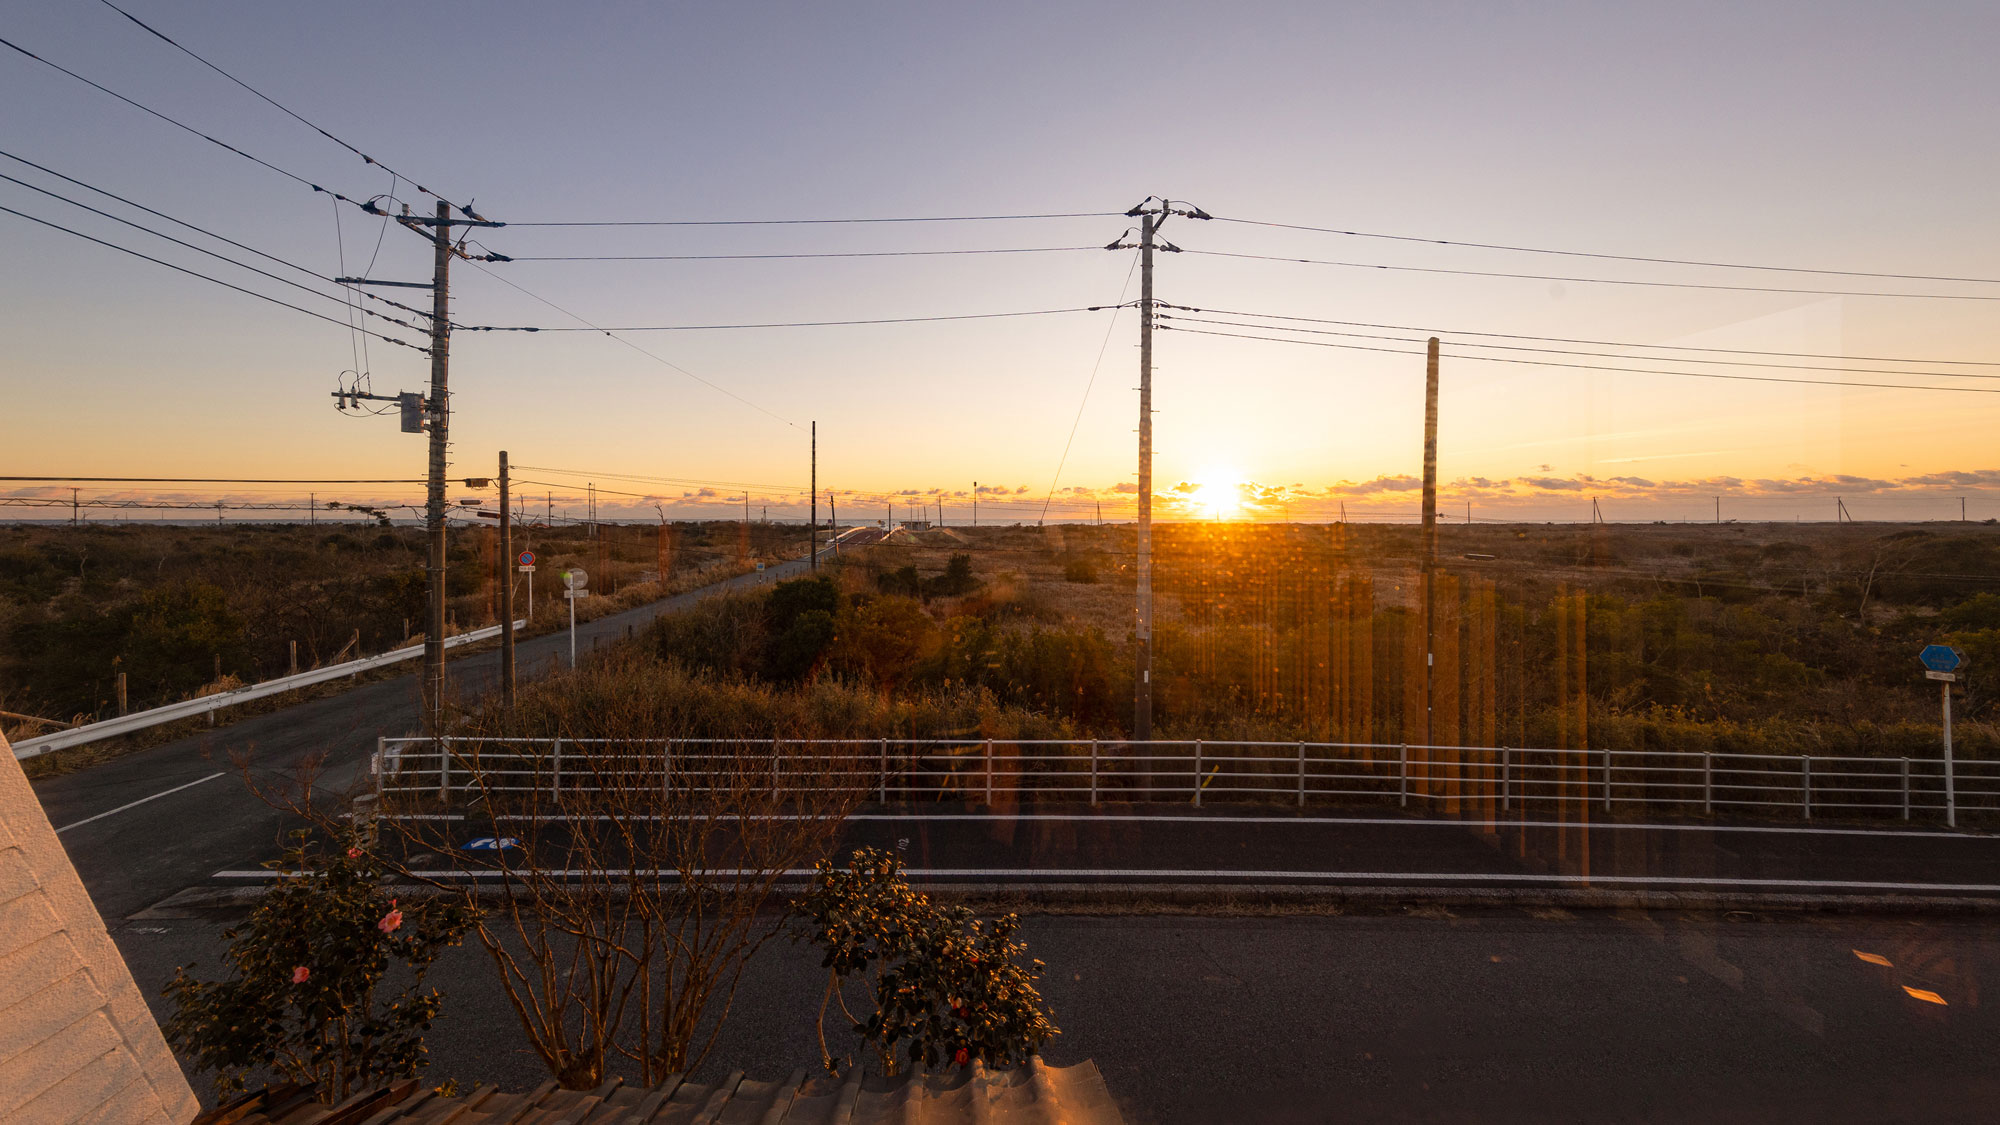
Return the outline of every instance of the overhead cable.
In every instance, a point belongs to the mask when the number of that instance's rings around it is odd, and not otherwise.
[[[353,328],[349,323],[211,276],[81,232],[9,207],[0,206],[0,211],[20,217],[36,223],[165,267],[345,328]],[[429,354],[429,349],[364,328],[358,330],[385,342]]]
[[[1709,283],[1606,278],[1398,265],[1208,250],[1186,250],[1185,253],[1214,257],[1440,275],[1501,278],[1591,284],[1618,285],[1657,288],[1831,296],[1896,298],[1935,300],[2000,301],[2000,294],[1961,294],[1842,290],[1736,285]]]
[[[507,260],[514,262],[547,261],[600,261],[607,262],[630,261],[718,261],[751,260],[859,259],[876,258],[1056,253],[1100,250],[1098,246],[1044,247],[801,253],[642,255],[575,255],[545,256],[511,255]]]
[[[1569,363],[1525,358],[1456,354],[1452,358],[1482,362],[1516,364],[1606,372],[1793,384],[1834,388],[1862,388],[1946,392],[2000,394],[2000,387],[1933,386],[1841,380],[1820,380],[1784,377],[1619,367],[1603,365]],[[1209,329],[1177,328],[1163,323],[1159,328],[1194,335],[1202,335],[1401,355],[1421,356],[1424,351],[1217,331]]]
[[[396,178],[410,182],[419,192],[443,201],[472,218],[469,205],[462,207],[392,168],[274,99],[143,21],[111,0],[100,0],[107,6],[147,32],[180,51],[359,158],[366,164],[382,168]]]
[[[1123,212],[1071,212],[1063,213],[880,217],[734,220],[653,220],[515,222],[505,224],[511,227],[707,227],[874,224],[968,222],[1119,217]]]
[[[370,203],[352,198],[332,189],[323,187],[307,178],[249,153],[181,121],[130,98],[32,52],[0,36],[0,44],[60,72],[135,108],[311,189],[375,214],[383,213]]]
[[[2000,278],[1990,278],[1785,266],[1580,251],[1369,232],[1218,216],[1212,216],[1223,222],[1381,240],[1543,255],[1670,265],[1819,275],[1974,284],[2000,284]]]
[[[490,332],[600,332],[608,335],[615,332],[693,331],[924,323],[1056,315],[1098,311],[1119,306],[1083,307],[951,315],[838,320],[675,325],[630,326],[606,328],[585,322],[587,327],[499,326],[454,326],[465,331]]]

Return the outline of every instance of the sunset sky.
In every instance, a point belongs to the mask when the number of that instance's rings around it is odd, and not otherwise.
[[[1085,213],[1030,221],[709,227],[505,227],[473,237],[508,256],[768,254],[1068,248],[1037,253],[802,260],[517,262],[454,269],[454,316],[462,324],[577,328],[934,317],[1117,305],[1139,295],[1124,210],[1157,194],[1216,215],[1166,223],[1156,294],[1171,305],[1327,321],[1247,329],[1179,318],[1156,336],[1157,482],[1171,516],[1409,518],[1421,465],[1423,357],[1422,336],[1444,339],[1439,469],[1448,516],[1550,519],[1655,519],[1724,518],[1832,519],[1836,494],[1862,519],[2000,516],[1999,283],[1846,276],[1557,256],[1285,229],[1261,223],[1612,255],[2000,280],[2000,150],[1985,142],[2000,101],[1990,59],[2000,15],[1991,5],[1738,4],[758,5],[286,5],[118,0],[137,17],[384,163],[500,222],[795,219]],[[819,480],[854,517],[879,518],[888,494],[942,495],[955,523],[979,481],[983,519],[1034,519],[1053,483],[1058,517],[1130,518],[1135,467],[1137,317],[1131,309],[925,323],[620,334],[652,355],[595,332],[460,333],[452,344],[454,476],[486,475],[507,448],[536,498],[597,482],[611,514],[695,516],[769,505],[773,516],[802,514],[810,421],[819,422]],[[423,473],[424,445],[388,418],[343,418],[329,397],[344,370],[367,369],[376,392],[423,389],[427,359],[375,341],[362,361],[350,331],[0,213],[0,373],[8,405],[0,475],[405,479]],[[201,140],[15,52],[0,50],[1,150],[318,271],[427,280],[430,251],[417,237]],[[10,8],[0,37],[281,167],[358,199],[386,192],[428,211],[431,201],[92,0]],[[343,319],[343,308],[0,180],[0,204]],[[1951,385],[1962,393],[1819,386],[1477,361],[1471,355],[1783,378]],[[165,224],[3,158],[0,172],[166,230]],[[296,495],[301,490],[157,486],[146,495]],[[1230,254],[1533,276],[1494,277],[1252,259]],[[1194,334],[1190,328],[1389,349],[1385,352]],[[1820,291],[1784,293],[1601,283],[1583,278]],[[347,497],[415,497],[416,487],[353,486]],[[1485,350],[1474,343],[1594,353]]]

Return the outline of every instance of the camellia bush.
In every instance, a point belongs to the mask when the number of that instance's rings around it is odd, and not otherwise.
[[[331,1103],[371,1084],[414,1076],[426,1063],[423,1038],[441,1009],[442,993],[423,987],[424,974],[444,949],[458,943],[473,919],[466,907],[448,902],[403,905],[382,886],[382,865],[360,846],[321,848],[302,830],[283,858],[269,865],[279,874],[245,923],[224,932],[232,977],[219,981],[197,980],[182,966],[163,992],[177,1008],[162,1029],[179,1056],[214,1074],[218,1092],[242,1091],[249,1075],[261,1071],[285,1080],[316,1084],[321,1098]],[[397,992],[383,993],[384,978],[398,965],[408,983]]]
[[[831,1071],[839,1068],[825,1041],[827,1003],[836,999],[852,1021],[855,1032],[876,1049],[888,1074],[898,1071],[898,1048],[909,1061],[929,1067],[966,1064],[975,1059],[995,1068],[1022,1064],[1058,1033],[1034,984],[1045,966],[1033,958],[1021,963],[1027,946],[1014,938],[1020,920],[1012,914],[985,921],[963,906],[944,907],[909,889],[898,857],[875,849],[856,849],[843,869],[827,859],[818,862],[811,892],[796,905],[809,927],[804,936],[823,949],[829,982],[820,1010],[820,1040],[824,1063]],[[841,994],[842,981],[857,974],[870,978],[875,1006],[869,1015],[857,1019]]]

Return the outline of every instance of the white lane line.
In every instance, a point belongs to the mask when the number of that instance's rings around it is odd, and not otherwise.
[[[1746,879],[1719,877],[1477,873],[1311,871],[1225,869],[904,868],[905,875],[921,878],[962,878],[969,877],[1093,879],[1126,878],[1202,880],[1207,879],[1259,879],[1291,881],[1514,883],[1618,884],[1650,886],[1801,888],[1827,890],[2000,893],[2000,884],[1951,884],[1799,879]],[[681,873],[674,869],[607,870],[555,869],[541,874],[560,877],[589,876],[633,876],[679,879]],[[419,878],[495,879],[521,876],[521,872],[441,869],[408,872]],[[211,876],[218,879],[269,879],[292,874],[265,870],[222,870]],[[744,869],[714,869],[699,873],[713,878],[765,874]],[[816,874],[816,868],[780,871],[782,876],[807,877]]]
[[[149,802],[181,791],[225,775],[229,771],[219,771],[196,780],[117,807],[64,826],[55,830],[59,834],[130,809]]]
[[[1607,822],[1486,820],[1422,820],[1407,818],[1070,814],[912,813],[908,814],[852,814],[842,819],[860,822],[1062,822],[1305,825],[1348,825],[1428,828],[1588,828],[1594,831],[1622,830],[1958,839],[2000,841],[2000,835],[1967,831],[1878,829]],[[418,821],[455,821],[468,819],[462,814],[384,814],[386,819]],[[499,819],[544,821],[578,819],[555,815],[531,817],[504,816]],[[826,819],[821,817],[780,814],[775,820]],[[698,818],[725,821],[741,818],[733,814]],[[620,818],[634,820],[655,820],[661,817],[647,815]],[[596,820],[609,819],[601,815],[580,819]]]

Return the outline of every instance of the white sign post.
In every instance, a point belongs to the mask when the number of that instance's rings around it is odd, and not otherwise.
[[[563,572],[562,577],[565,587],[564,596],[569,603],[570,653],[572,671],[577,667],[575,622],[575,603],[578,598],[587,596],[587,574],[581,567],[570,567]]]
[[[1926,679],[1941,681],[1942,712],[1943,773],[1947,827],[1956,827],[1956,810],[1951,719],[1951,685],[1966,660],[1963,652],[1951,646],[1932,644],[1922,650],[1918,659],[1926,666]]]

